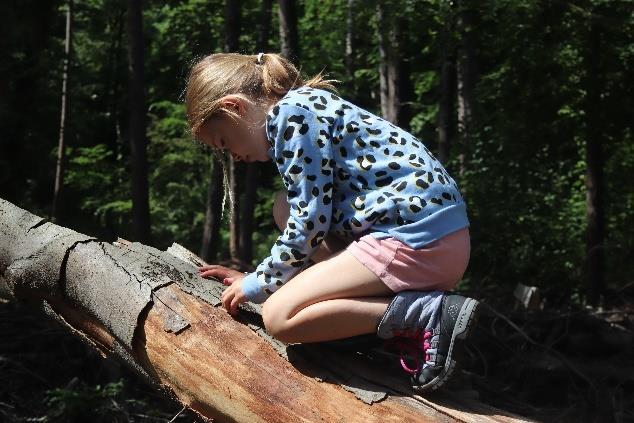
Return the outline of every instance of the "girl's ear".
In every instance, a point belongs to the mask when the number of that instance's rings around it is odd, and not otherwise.
[[[229,110],[238,114],[242,116],[246,109],[246,105],[244,99],[233,95],[229,95],[224,97],[221,101],[223,108]]]

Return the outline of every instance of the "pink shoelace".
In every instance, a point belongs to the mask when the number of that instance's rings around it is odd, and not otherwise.
[[[432,336],[432,331],[423,331],[417,330],[413,333],[406,330],[404,331],[394,331],[394,338],[393,338],[386,341],[386,347],[393,347],[399,350],[400,358],[400,363],[404,371],[411,374],[415,374],[419,371],[421,367],[419,360],[421,348],[426,361],[430,361],[430,356],[427,351],[431,346],[429,340]],[[405,353],[409,353],[410,356],[414,357],[416,368],[414,369],[409,366],[405,358]]]

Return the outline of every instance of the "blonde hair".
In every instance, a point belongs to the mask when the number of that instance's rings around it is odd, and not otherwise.
[[[192,135],[196,137],[201,126],[216,113],[221,112],[231,115],[233,112],[222,108],[221,103],[222,98],[228,95],[238,95],[250,101],[260,103],[281,98],[290,90],[304,86],[326,89],[336,91],[332,83],[338,81],[324,79],[321,73],[307,80],[302,79],[300,73],[292,63],[280,55],[271,53],[262,54],[259,61],[257,55],[244,55],[236,53],[219,53],[206,56],[194,64],[189,74],[185,96],[185,104],[188,122]]]
[[[185,108],[190,131],[194,138],[198,138],[200,129],[207,120],[220,113],[236,118],[240,117],[234,112],[223,108],[221,100],[228,95],[237,95],[248,101],[263,104],[283,97],[289,90],[305,86],[336,91],[333,84],[340,81],[324,79],[321,72],[312,78],[304,80],[298,70],[292,63],[280,55],[272,53],[257,55],[244,55],[236,53],[219,53],[206,56],[194,63],[189,74],[185,94]],[[228,185],[227,167],[223,155],[214,150],[214,155],[222,167],[224,192],[222,206],[224,212],[226,196],[233,205],[233,198]]]

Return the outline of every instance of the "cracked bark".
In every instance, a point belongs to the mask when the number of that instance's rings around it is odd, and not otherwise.
[[[474,421],[474,412],[478,421],[518,421],[517,417],[470,400],[453,398],[450,392],[426,398],[411,395],[406,379],[386,362],[386,358],[359,344],[333,343],[288,346],[269,337],[262,328],[259,306],[245,305],[236,321],[219,306],[223,284],[200,278],[194,266],[200,260],[178,245],[162,251],[137,243],[107,243],[50,223],[0,199],[0,296],[37,306],[106,357],[118,359],[141,375],[151,386],[203,416],[221,421],[277,422],[298,421]]]

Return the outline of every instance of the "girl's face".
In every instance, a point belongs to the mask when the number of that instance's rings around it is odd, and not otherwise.
[[[199,137],[200,141],[216,149],[229,151],[234,160],[248,162],[260,161],[264,162],[270,160],[268,153],[270,145],[266,139],[264,123],[266,112],[263,108],[251,105],[239,98],[230,98],[224,106],[239,114],[241,118],[235,120],[233,117],[221,114],[206,121],[200,128]]]

